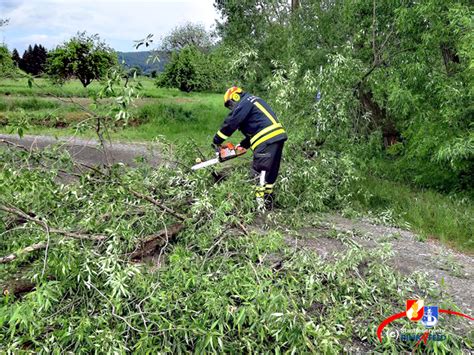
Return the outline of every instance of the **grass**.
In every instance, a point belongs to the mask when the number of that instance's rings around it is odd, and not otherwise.
[[[215,132],[219,127],[226,113],[226,109],[222,105],[220,100],[211,97],[208,99],[191,101],[186,103],[157,103],[144,106],[139,110],[138,117],[145,120],[145,123],[137,127],[127,127],[121,130],[114,131],[113,136],[120,139],[139,140],[151,140],[157,137],[162,136],[173,142],[184,142],[189,141],[190,137],[201,144],[210,143]]]
[[[77,80],[70,81],[61,86],[54,85],[46,79],[38,78],[34,80],[38,86],[34,85],[31,89],[28,85],[27,79],[2,79],[0,82],[0,95],[13,96],[15,95],[31,97],[38,97],[52,95],[64,97],[74,96],[75,97],[87,97],[94,93],[98,92],[100,85],[98,82],[93,82],[86,88],[83,87],[81,83]]]
[[[12,111],[20,109],[29,110],[52,109],[58,108],[61,104],[59,102],[50,100],[45,100],[34,97],[15,97],[11,99],[4,99],[0,100],[0,111]]]
[[[420,234],[422,238],[434,238],[463,251],[474,252],[474,206],[470,197],[462,197],[451,195],[446,195],[430,190],[422,190],[413,188],[403,184],[371,177],[361,180],[357,187],[358,193],[355,194],[356,204],[363,212],[372,212],[378,215],[389,215],[391,220],[400,225],[409,225],[410,229]]]
[[[42,78],[38,78],[34,80],[35,84],[30,88],[26,79],[0,79],[0,95],[11,96],[46,97],[52,95],[62,97],[79,97],[84,98],[89,97],[99,91],[101,87],[101,83],[95,80],[85,89],[78,80],[71,80],[60,86],[52,84],[48,79]],[[149,98],[165,98],[182,97],[184,94],[176,89],[164,89],[155,87],[155,80],[147,77],[140,77],[139,81],[143,84],[142,96]],[[187,97],[198,97],[202,95],[198,93],[185,94]]]

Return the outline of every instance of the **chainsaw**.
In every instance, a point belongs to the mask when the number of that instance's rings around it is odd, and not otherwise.
[[[192,170],[196,170],[227,161],[238,157],[246,153],[246,149],[239,145],[235,146],[231,143],[227,143],[227,144],[220,146],[216,149],[216,158],[212,159],[202,162],[199,158],[195,161],[199,163],[191,167]]]

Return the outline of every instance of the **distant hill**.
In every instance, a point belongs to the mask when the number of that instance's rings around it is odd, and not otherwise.
[[[141,67],[143,74],[149,74],[153,71],[162,72],[164,69],[164,67],[169,60],[169,53],[160,51],[156,52],[153,52],[153,56],[157,54],[160,60],[153,63],[151,60],[147,63],[148,58],[152,55],[152,51],[142,51],[140,52],[117,52],[119,63],[123,61],[125,62],[125,66],[129,68],[136,66]]]

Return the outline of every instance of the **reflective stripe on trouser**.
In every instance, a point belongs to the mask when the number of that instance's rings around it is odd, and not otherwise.
[[[255,193],[256,197],[263,197],[266,195],[272,194],[273,192],[273,184],[264,184],[266,185],[262,186],[259,185],[255,187]]]
[[[256,186],[255,191],[255,196],[258,198],[263,198],[265,194],[265,187],[260,186]]]
[[[265,195],[265,186],[266,172],[267,171],[263,170],[260,173],[259,181],[259,185],[256,188],[256,199],[258,207],[258,209],[263,210],[265,207],[265,201],[264,197]]]

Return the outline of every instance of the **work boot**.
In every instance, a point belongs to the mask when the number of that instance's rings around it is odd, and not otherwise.
[[[268,194],[265,194],[264,197],[264,206],[265,210],[270,211],[272,211],[274,208],[274,194],[272,193]]]

